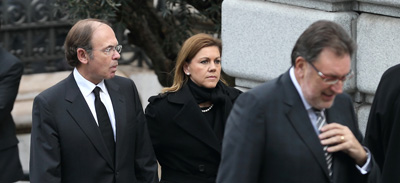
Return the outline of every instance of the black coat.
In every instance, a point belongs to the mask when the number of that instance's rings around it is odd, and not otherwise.
[[[149,104],[146,109],[146,116],[150,134],[155,152],[162,169],[162,182],[203,182],[215,182],[221,154],[221,140],[217,138],[206,118],[202,113],[191,92],[188,86],[184,85],[182,89],[177,92],[154,96],[149,99]],[[234,101],[241,92],[233,88],[224,86],[223,89],[233,103]]]
[[[23,64],[14,56],[2,48],[0,48],[0,59],[1,57],[0,66],[0,182],[13,182],[18,180],[22,177],[23,173],[18,154],[18,141],[16,137],[15,125],[11,114],[18,91],[20,80],[23,73]]]
[[[370,111],[366,133],[365,139],[365,143],[374,155],[377,163],[380,166],[382,174],[382,183],[400,183],[400,84],[399,80],[400,76],[400,64],[388,69],[382,76],[378,87],[376,91],[373,103]]]

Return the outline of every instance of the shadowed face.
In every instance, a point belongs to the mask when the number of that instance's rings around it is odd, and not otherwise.
[[[320,76],[316,70],[318,70],[326,76],[332,77],[343,78],[349,74],[351,66],[351,59],[348,53],[339,57],[334,51],[329,48],[324,48],[315,62],[312,63],[316,69],[313,68],[311,64],[307,62],[304,58],[300,57],[296,60],[295,74],[298,81],[301,87],[304,96],[307,102],[313,107],[319,109],[330,108],[333,104],[336,95],[343,92],[343,81],[341,80],[334,84],[330,84],[324,81],[324,79]]]

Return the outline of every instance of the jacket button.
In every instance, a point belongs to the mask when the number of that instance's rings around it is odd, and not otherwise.
[[[204,172],[205,170],[205,165],[199,165],[198,168],[200,172]]]

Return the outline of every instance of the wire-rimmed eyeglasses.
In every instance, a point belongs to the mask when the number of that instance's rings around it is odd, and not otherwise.
[[[323,80],[326,84],[334,85],[335,84],[340,80],[343,82],[345,82],[347,80],[351,79],[353,76],[354,75],[352,70],[350,70],[350,72],[344,76],[340,77],[332,76],[328,76],[319,71],[311,62],[308,62],[314,69],[317,73]]]
[[[114,54],[116,50],[119,53],[121,53],[122,49],[122,45],[118,45],[116,46],[110,46],[104,49],[98,50],[91,49],[89,50],[96,51],[101,51],[105,53],[105,54],[109,56]]]

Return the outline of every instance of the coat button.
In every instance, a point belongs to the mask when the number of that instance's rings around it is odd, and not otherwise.
[[[204,172],[205,170],[205,165],[199,165],[198,168],[200,172]]]

